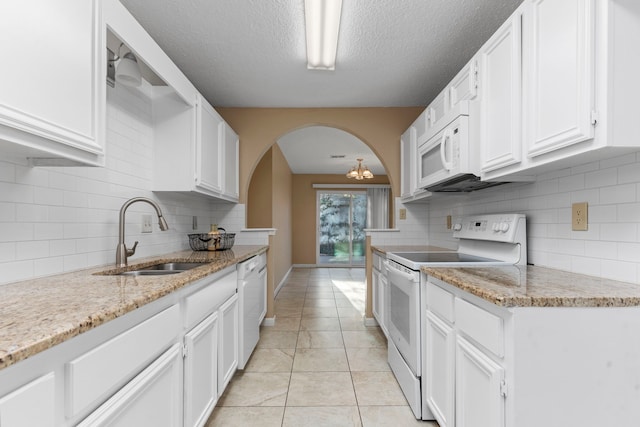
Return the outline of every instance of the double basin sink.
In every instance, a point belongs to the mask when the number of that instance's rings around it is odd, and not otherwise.
[[[190,270],[208,264],[207,262],[170,262],[166,263],[161,263],[134,270],[117,273],[113,275],[130,276],[138,276],[161,275],[175,274]]]

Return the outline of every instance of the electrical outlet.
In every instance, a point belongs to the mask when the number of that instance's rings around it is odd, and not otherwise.
[[[588,205],[586,201],[582,203],[574,203],[572,206],[572,231],[584,231],[588,230]]]
[[[146,214],[142,215],[142,228],[141,232],[144,233],[151,233],[152,231],[152,215],[151,215]]]
[[[405,208],[401,208],[400,210],[399,208],[399,219],[404,220],[406,220],[406,210]]]
[[[452,217],[451,215],[447,215],[446,220],[446,227],[449,231],[452,227]]]

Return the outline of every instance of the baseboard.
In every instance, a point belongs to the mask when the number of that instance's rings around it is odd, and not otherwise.
[[[275,315],[274,317],[268,318],[265,317],[260,325],[268,327],[269,326],[274,326],[275,324]]]
[[[292,271],[293,267],[292,265],[287,272],[274,291],[274,298],[275,298],[282,287],[285,284],[288,277]]]
[[[375,318],[366,318],[365,316],[364,321],[364,325],[368,327],[371,327],[380,326]]]

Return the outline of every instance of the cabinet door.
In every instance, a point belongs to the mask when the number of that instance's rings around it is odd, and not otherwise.
[[[449,95],[447,90],[443,90],[429,105],[426,110],[427,112],[427,131],[435,126],[435,125],[445,114],[448,110],[449,99]],[[423,142],[422,139],[419,143]]]
[[[126,427],[133,426],[175,427],[182,424],[182,344],[175,344],[166,352],[82,422],[77,426],[81,427],[110,425]]]
[[[205,190],[220,193],[222,190],[222,171],[220,166],[222,165],[222,137],[224,121],[213,108],[202,96],[198,95],[197,102],[197,124],[196,147],[196,185]]]
[[[218,365],[218,394],[221,395],[234,374],[238,365],[238,338],[239,334],[238,317],[238,296],[236,294],[220,307],[218,316],[219,320],[219,332]]]
[[[426,311],[425,332],[426,341],[424,345],[425,378],[423,382],[424,389],[423,393],[429,407],[437,420],[440,427],[454,427],[455,391],[455,335],[452,328],[430,311]]]
[[[239,165],[239,141],[238,136],[232,128],[225,122],[223,123],[224,131],[224,163],[223,167],[224,173],[224,194],[236,199],[239,197],[239,185],[238,181]]]
[[[412,175],[416,167],[412,165],[416,158],[416,153],[413,153],[411,149],[412,143],[412,137],[415,141],[416,133],[415,127],[411,126],[401,135],[400,143],[401,157],[401,197],[411,197],[413,189],[411,184],[412,182]]]
[[[473,58],[456,76],[449,85],[448,89],[449,91],[449,108],[452,109],[457,106],[460,101],[475,99],[477,94],[477,59]]]
[[[0,136],[7,140],[52,154],[44,157],[63,157],[92,164],[102,164],[105,98],[106,88],[106,53],[98,0],[60,0],[54,2],[47,0],[25,0],[17,2],[5,1],[0,3],[0,21],[3,63],[0,69]],[[38,157],[42,151],[36,151]]]
[[[456,395],[455,422],[456,427],[504,427],[505,414],[504,401],[502,393],[504,386],[504,369],[492,360],[477,348],[462,337],[458,336],[456,342],[456,365],[455,370],[456,374],[455,397]]]
[[[591,121],[594,98],[594,31],[593,0],[531,0],[530,7],[524,16],[525,46],[524,64],[525,112],[525,137],[527,141],[528,154],[533,157],[589,139],[593,138],[593,127]]]
[[[218,340],[218,331],[217,312],[207,318],[185,335],[185,343],[186,355],[184,359],[184,391],[185,427],[203,426],[217,401],[218,395],[217,389],[218,385],[217,377],[218,371],[217,362]]]
[[[55,383],[54,374],[50,373],[31,382],[6,396],[0,398],[0,426],[5,427],[31,427],[35,426],[46,427],[55,425]]]
[[[521,13],[518,9],[486,43],[481,49],[480,54],[481,109],[480,125],[481,129],[480,141],[481,149],[481,168],[483,172],[490,171],[521,162],[521,92]]]

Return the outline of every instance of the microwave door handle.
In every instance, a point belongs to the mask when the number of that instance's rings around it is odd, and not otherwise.
[[[443,166],[446,171],[450,171],[452,168],[452,162],[447,160],[447,155],[446,150],[447,146],[447,142],[449,142],[448,147],[449,145],[449,158],[451,159],[452,155],[451,148],[452,148],[451,139],[453,137],[453,133],[451,129],[446,128],[443,133],[440,146],[440,153],[441,159]]]

